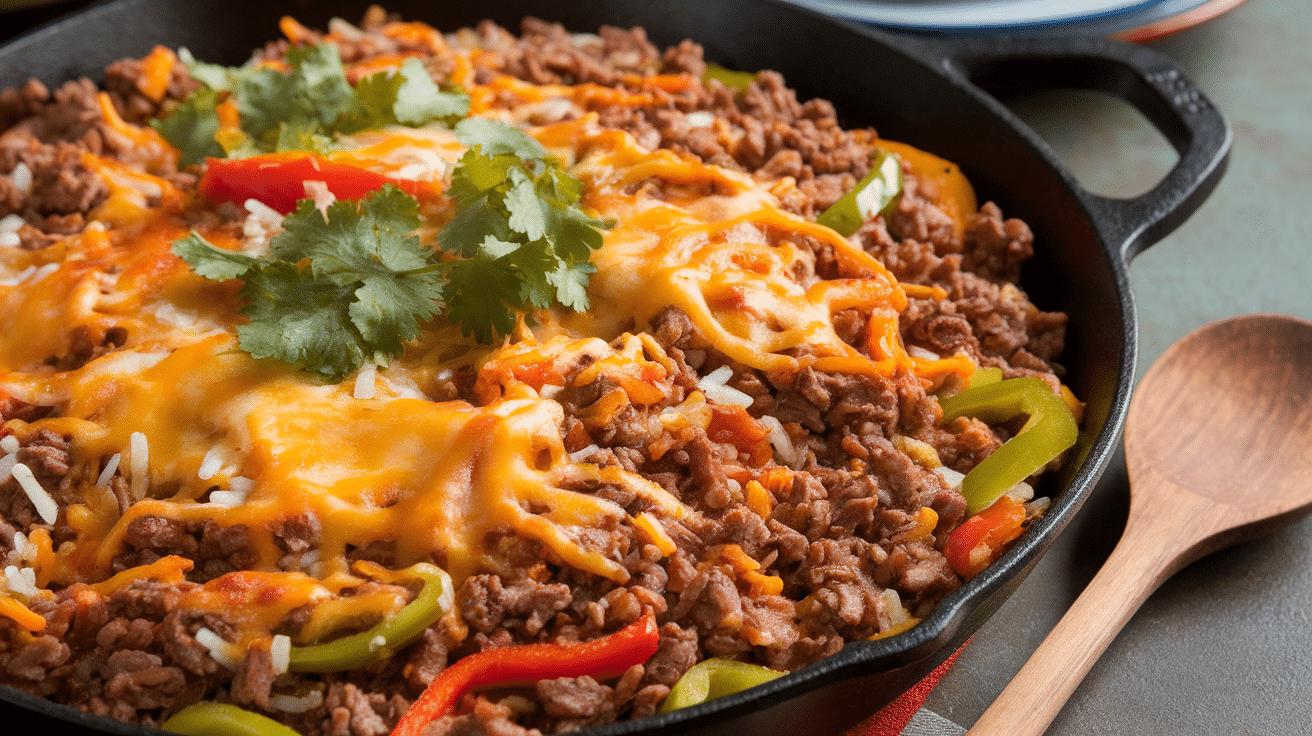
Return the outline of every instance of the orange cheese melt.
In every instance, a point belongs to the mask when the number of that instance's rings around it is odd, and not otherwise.
[[[326,386],[292,368],[254,360],[236,348],[236,288],[195,277],[168,249],[182,234],[180,193],[166,181],[93,156],[84,161],[110,185],[111,196],[95,215],[116,229],[92,228],[59,244],[64,262],[44,269],[38,254],[23,253],[0,265],[16,272],[30,266],[37,278],[0,288],[0,311],[25,316],[0,331],[0,391],[28,403],[56,407],[52,418],[8,424],[19,434],[43,427],[73,437],[74,461],[99,467],[117,452],[134,489],[150,491],[122,513],[107,488],[87,483],[82,503],[64,508],[78,538],[55,583],[100,582],[103,594],[138,578],[181,581],[190,564],[176,557],[110,577],[112,563],[134,521],[149,516],[245,527],[258,569],[230,574],[187,595],[182,605],[204,610],[253,607],[247,625],[268,632],[288,611],[320,600],[352,581],[346,553],[379,540],[394,543],[398,566],[433,559],[458,581],[479,571],[502,571],[488,541],[504,533],[535,540],[561,563],[623,584],[629,576],[619,561],[627,550],[600,548],[589,530],[608,525],[632,525],[665,555],[676,548],[658,518],[647,510],[631,517],[615,503],[573,488],[617,484],[669,518],[685,518],[694,513],[658,485],[621,469],[575,462],[564,447],[562,405],[550,399],[569,363],[585,354],[591,361],[574,385],[605,375],[618,386],[593,408],[601,413],[658,403],[672,363],[648,335],[619,335],[643,328],[670,304],[688,314],[703,339],[736,362],[762,371],[816,369],[880,375],[913,374],[925,381],[975,369],[963,355],[930,361],[906,355],[896,322],[909,297],[943,297],[935,290],[900,284],[878,261],[831,230],[783,211],[774,192],[782,185],[640,147],[629,134],[600,129],[593,113],[534,132],[586,184],[585,204],[617,223],[593,257],[592,313],[543,315],[540,343],[528,337],[463,360],[481,365],[476,406],[462,401],[433,402],[397,387],[424,383],[443,368],[427,358],[438,326],[379,376],[376,398],[355,399],[351,381]],[[425,131],[363,133],[342,159],[438,184],[461,151],[449,133]],[[322,524],[317,561],[302,572],[275,572],[284,553],[273,536],[281,521],[304,513]],[[66,354],[76,329],[98,336],[116,325],[127,330],[127,344],[72,371],[37,370],[48,357]],[[512,94],[531,104],[558,97],[585,110],[602,92],[595,88],[537,87],[500,79],[473,92],[477,104]],[[835,330],[833,314],[850,308],[868,320],[865,345],[848,345]],[[779,579],[760,575],[740,551],[732,559],[759,594],[778,594]],[[811,242],[832,251],[842,275],[833,281],[816,278]],[[747,483],[752,508],[767,516],[771,501],[760,481]],[[154,144],[154,136],[114,117],[119,134]],[[144,473],[130,452],[135,432],[148,440]],[[662,183],[659,199],[642,188],[644,180]]]

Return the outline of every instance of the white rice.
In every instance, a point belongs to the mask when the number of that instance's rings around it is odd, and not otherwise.
[[[582,462],[600,449],[598,445],[594,444],[591,444],[575,452],[569,453],[570,460],[575,463],[580,463]]]
[[[715,122],[715,114],[709,111],[695,111],[685,115],[685,121],[690,128],[698,128],[709,127]]]
[[[291,641],[289,637],[285,635],[280,634],[273,636],[270,647],[273,671],[277,674],[287,673],[290,662]]]
[[[726,385],[713,385],[702,389],[707,398],[719,404],[740,406],[745,408],[751,406],[754,402],[754,397]]]
[[[329,188],[327,183],[323,181],[311,180],[303,182],[303,186],[306,197],[313,200],[317,209],[327,218],[327,210],[336,200],[335,196]]]
[[[149,484],[149,453],[148,440],[142,432],[137,431],[130,434],[129,451],[129,469],[132,498],[139,500],[145,497],[146,488]]]
[[[229,481],[229,489],[212,491],[209,496],[210,502],[216,505],[229,508],[235,508],[245,503],[250,492],[254,486],[254,480],[241,476],[233,476]]]
[[[730,366],[726,365],[718,368],[700,379],[698,383],[698,388],[704,392],[710,386],[724,386],[733,375],[733,371]]]
[[[428,398],[418,387],[417,383],[408,377],[404,376],[398,376],[393,379],[383,375],[383,383],[399,398],[410,398],[414,399],[427,400]]]
[[[39,282],[47,276],[59,269],[59,263],[50,263],[38,267],[34,265],[30,265],[10,278],[0,280],[0,286],[14,287],[26,284]]]
[[[9,590],[29,598],[36,596],[39,591],[35,583],[35,571],[31,568],[21,568],[11,565],[4,569],[5,577]]]
[[[907,352],[910,356],[927,360],[937,360],[942,357],[938,354],[921,347],[912,345],[906,347]]]
[[[0,234],[7,234],[16,233],[22,226],[25,222],[24,218],[14,212],[0,219]]]
[[[31,169],[24,163],[20,161],[9,174],[10,179],[16,188],[25,195],[31,194],[33,185],[33,175]]]
[[[121,461],[121,453],[116,453],[109,458],[96,483],[97,488],[107,488],[119,466]]]
[[[323,703],[323,694],[321,690],[314,690],[303,696],[296,696],[281,694],[270,695],[268,700],[270,708],[288,713],[302,713],[319,706]]]
[[[7,454],[15,454],[20,448],[20,442],[16,436],[12,435],[7,435],[0,439],[0,450],[3,450]]]
[[[45,523],[53,525],[58,517],[59,508],[52,496],[43,488],[35,478],[33,472],[24,463],[15,463],[11,471],[13,478],[17,481],[32,503],[39,515]]]
[[[215,632],[203,626],[196,633],[194,637],[196,641],[207,649],[211,657],[218,663],[226,668],[236,670],[238,659],[234,654],[234,647]]]
[[[7,454],[0,458],[0,483],[3,483],[11,477],[13,468],[17,463],[17,456],[13,454]]]
[[[354,399],[374,399],[376,392],[376,367],[372,364],[367,364],[359,372],[354,383],[353,392]]]
[[[202,460],[197,474],[199,479],[204,480],[210,480],[221,469],[223,459],[220,449],[216,446],[209,449]]]
[[[386,638],[380,634],[374,636],[369,643],[369,651],[374,652],[379,650],[386,646],[387,642]]]
[[[727,386],[727,381],[734,375],[731,366],[721,366],[699,380],[698,387],[708,399],[720,404],[748,407],[755,401],[752,396],[731,387]]]
[[[30,562],[35,561],[38,551],[36,545],[29,541],[24,532],[15,532],[13,539],[13,551],[20,562]]]
[[[0,232],[0,247],[7,248],[15,248],[21,246],[21,239],[16,232],[8,231]]]
[[[9,278],[4,279],[0,279],[0,287],[15,287],[25,282],[30,276],[36,272],[36,266],[29,266],[18,272]]]

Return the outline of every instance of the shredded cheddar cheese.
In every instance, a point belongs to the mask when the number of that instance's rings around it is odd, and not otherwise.
[[[139,579],[182,583],[192,562],[175,556],[114,572],[133,525],[151,518],[245,529],[254,567],[195,586],[177,605],[195,611],[238,611],[238,650],[265,641],[293,609],[314,608],[299,637],[313,641],[344,621],[370,621],[394,613],[405,603],[393,592],[334,598],[361,580],[350,565],[350,552],[381,540],[394,545],[397,565],[436,560],[458,582],[504,565],[491,540],[508,533],[537,542],[552,561],[621,584],[628,581],[622,550],[605,547],[589,529],[628,525],[666,558],[679,550],[664,520],[694,522],[698,515],[664,487],[618,465],[576,459],[559,393],[596,384],[608,389],[576,416],[589,431],[630,412],[647,417],[649,456],[658,461],[681,433],[694,427],[737,449],[746,471],[731,480],[735,496],[765,520],[794,473],[773,459],[789,441],[782,425],[758,423],[744,406],[709,399],[714,389],[693,390],[663,409],[678,365],[647,332],[656,316],[673,305],[688,316],[702,345],[751,370],[792,373],[805,369],[876,376],[914,376],[927,386],[976,369],[965,354],[928,359],[907,354],[897,329],[909,297],[942,299],[942,289],[901,284],[879,261],[834,231],[782,208],[779,185],[663,150],[648,151],[630,134],[601,127],[596,107],[642,105],[695,84],[686,74],[645,77],[630,92],[597,85],[536,85],[502,76],[474,85],[471,61],[482,49],[454,49],[432,29],[416,24],[387,24],[386,32],[451,60],[451,79],[469,86],[473,112],[520,122],[584,184],[583,204],[615,224],[593,257],[590,313],[542,313],[499,347],[475,346],[447,325],[433,324],[391,366],[329,386],[284,365],[254,359],[236,348],[240,283],[202,280],[169,251],[193,226],[217,246],[238,252],[267,245],[268,232],[253,205],[242,229],[182,217],[195,204],[168,179],[86,152],[81,160],[109,189],[90,227],[48,251],[16,254],[6,268],[31,268],[29,280],[0,288],[0,312],[24,315],[0,332],[0,393],[52,412],[47,418],[5,423],[20,438],[44,428],[70,438],[75,461],[88,469],[60,511],[77,538],[56,550],[48,533],[34,535],[38,586],[89,583],[91,594],[108,596]],[[423,184],[420,204],[435,230],[452,217],[444,187],[463,150],[452,132],[434,127],[375,129],[344,138],[329,158]],[[717,555],[751,596],[778,596],[785,583],[733,543]],[[313,517],[323,529],[312,559],[289,563],[275,536],[280,524],[293,517]],[[176,162],[177,155],[154,130],[125,122],[102,93],[99,110],[115,135]],[[140,91],[157,102],[167,93],[174,55],[157,48],[146,59]],[[460,368],[475,368],[474,403],[428,399],[443,377]],[[93,482],[110,456],[124,458],[116,474],[130,479],[134,502],[123,509],[105,481]],[[79,336],[112,348],[78,365],[46,369],[49,357],[67,355]],[[33,632],[45,623],[19,601],[0,596],[0,612]],[[835,325],[835,313],[857,311],[866,326],[861,344],[846,342]],[[538,127],[526,122],[547,103],[570,106],[570,119]],[[376,57],[352,72],[357,76],[401,67],[410,52]],[[235,104],[219,103],[220,140],[241,134]],[[816,275],[816,249],[830,251],[840,272],[835,279]],[[586,489],[611,486],[638,500],[636,511]],[[944,197],[961,207],[966,193],[950,171],[943,178]],[[916,539],[930,535],[937,517],[926,507],[916,519]],[[288,18],[282,28],[290,39],[308,38],[309,31]],[[726,387],[719,392],[749,404],[753,397]],[[660,181],[659,197],[641,184]]]

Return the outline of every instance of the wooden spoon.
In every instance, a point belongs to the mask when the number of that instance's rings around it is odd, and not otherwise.
[[[1144,601],[1162,582],[1186,565],[1218,549],[1268,533],[1312,510],[1312,324],[1288,316],[1250,315],[1217,322],[1193,332],[1167,350],[1145,375],[1131,402],[1123,440],[1132,491],[1127,529],[1105,564],[1013,680],[967,734],[1022,736],[1042,734],[1101,654]]]

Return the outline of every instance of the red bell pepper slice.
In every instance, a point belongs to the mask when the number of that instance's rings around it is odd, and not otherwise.
[[[390,183],[417,197],[421,186],[416,181],[396,179],[354,165],[331,161],[320,156],[303,152],[283,152],[238,159],[223,159],[207,158],[207,167],[198,185],[199,191],[212,200],[232,202],[239,205],[253,198],[284,214],[293,213],[299,200],[306,198],[304,187],[305,181],[323,181],[337,199],[358,200]]]
[[[573,644],[538,643],[479,652],[460,659],[437,676],[401,718],[390,736],[420,736],[429,722],[453,709],[466,691],[491,686],[513,686],[546,679],[589,675],[599,680],[616,678],[634,665],[644,663],[656,652],[659,642],[659,633],[653,612],[648,610],[643,617],[622,629],[595,640]]]
[[[1000,555],[1004,548],[1021,534],[1026,516],[1025,505],[1008,496],[1002,496],[985,510],[970,518],[950,534],[944,552],[949,563],[957,573],[967,580],[974,577]]]

